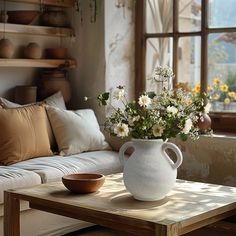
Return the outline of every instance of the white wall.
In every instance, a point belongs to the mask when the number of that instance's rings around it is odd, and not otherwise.
[[[81,24],[79,15],[75,13],[75,19],[76,37],[75,42],[70,44],[71,54],[78,60],[78,66],[76,70],[72,70],[70,74],[73,87],[73,99],[71,103],[73,108],[84,108],[89,107],[94,109],[102,125],[104,118],[104,109],[99,107],[96,98],[99,93],[106,91],[110,91],[119,85],[125,85],[132,99],[134,92],[134,22],[133,1],[128,1],[125,9],[116,7],[116,0],[100,0],[98,3],[98,15],[96,23],[90,23],[90,10],[86,1],[82,2],[82,6],[84,19],[83,24]],[[83,100],[84,95],[92,98],[86,104]]]
[[[109,92],[120,85],[124,85],[128,92],[130,99],[134,98],[134,0],[125,1],[126,4],[124,8],[116,8],[116,0],[105,0],[105,45],[106,67],[106,88]]]

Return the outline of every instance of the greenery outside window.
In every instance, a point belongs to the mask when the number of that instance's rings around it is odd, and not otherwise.
[[[175,74],[173,81],[173,87],[180,86],[190,90],[195,93],[204,92],[208,93],[211,97],[211,102],[212,106],[211,110],[212,126],[215,131],[236,132],[236,13],[235,15],[236,4],[236,0],[229,0],[225,1],[219,0],[138,0],[136,3],[136,72],[136,97],[145,89],[153,89],[158,91],[158,86],[155,87],[146,79],[157,65],[172,67]]]

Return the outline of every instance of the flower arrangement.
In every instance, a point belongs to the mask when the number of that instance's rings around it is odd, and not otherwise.
[[[105,106],[110,105],[112,108],[112,112],[106,118],[104,126],[106,131],[107,131],[112,135],[123,138],[128,136],[133,138],[144,139],[155,139],[159,138],[165,140],[172,137],[180,136],[182,140],[186,140],[189,135],[192,138],[196,138],[199,136],[200,132],[198,125],[199,120],[204,112],[209,112],[209,105],[204,106],[204,99],[199,95],[195,95],[191,92],[188,92],[181,89],[173,90],[165,90],[159,95],[152,91],[146,91],[141,94],[137,101],[127,102],[127,95],[123,86],[119,86],[114,92],[113,94],[107,92],[103,93],[98,96],[99,104]],[[162,68],[162,71],[156,68],[156,71],[160,71],[161,76],[168,73],[173,76],[173,72]],[[111,104],[113,99],[121,103],[117,108],[108,103],[110,100]]]

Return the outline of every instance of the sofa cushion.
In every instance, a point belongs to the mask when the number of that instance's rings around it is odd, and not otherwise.
[[[0,162],[6,165],[9,165],[21,161],[36,157],[43,156],[47,156],[52,155],[50,148],[49,138],[47,130],[47,116],[44,107],[36,105],[24,107],[11,109],[0,109],[0,130],[1,128],[0,137]]]
[[[43,183],[54,181],[60,181],[62,176],[73,173],[92,172],[106,174],[110,174],[119,172],[123,171],[119,160],[118,153],[113,151],[103,151],[99,151],[87,152],[73,155],[64,157],[59,156],[47,157],[42,157],[25,161],[13,165],[11,166],[23,169],[33,171],[41,176]]]
[[[41,179],[39,175],[33,172],[24,170],[23,169],[19,169],[12,167],[7,166],[9,167],[0,166],[0,204],[4,203],[3,202],[4,194],[4,190],[17,188],[24,187],[28,187],[39,184],[41,183]]]
[[[71,111],[63,110],[57,108],[51,107],[46,107],[48,115],[58,146],[61,155],[69,155],[79,153],[86,151],[102,150],[110,148],[108,144],[105,140],[105,138],[103,134],[100,130],[96,117],[92,109],[83,109],[75,111]]]
[[[42,102],[37,102],[37,104],[42,104],[44,101],[47,105],[57,107],[61,109],[65,109],[66,110],[65,102],[63,97],[61,91],[58,91],[58,92],[48,97]],[[34,104],[31,104],[21,105],[10,101],[4,98],[0,97],[0,107],[7,108],[16,108],[28,106]],[[47,120],[47,131],[49,136],[50,144],[52,150],[57,150],[57,146],[55,138],[50,124],[49,120]]]

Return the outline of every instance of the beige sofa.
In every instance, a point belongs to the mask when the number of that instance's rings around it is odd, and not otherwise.
[[[0,98],[0,128],[2,132],[0,139],[0,163],[4,163],[7,166],[0,166],[0,236],[3,236],[3,196],[4,190],[15,188],[28,187],[39,184],[55,181],[61,181],[62,176],[69,174],[81,172],[90,172],[106,174],[121,172],[122,168],[116,151],[112,151],[100,129],[95,115],[93,111],[88,109],[73,111],[66,110],[65,104],[61,93],[59,92],[44,100],[47,105],[47,109],[42,105],[29,105],[22,107],[21,105],[13,103],[3,98]],[[29,209],[27,202],[21,202],[21,236],[50,235],[61,235],[91,225],[88,223],[35,210]],[[52,150],[56,150],[59,155],[53,155]]]
[[[23,187],[28,187],[53,181],[61,181],[61,176],[68,174],[82,172],[93,172],[107,174],[121,172],[122,168],[119,161],[117,152],[105,150],[103,151],[98,151],[86,152],[64,157],[56,155],[52,157],[43,157],[32,159],[14,164],[10,166],[0,166],[0,235],[3,236],[3,194],[4,190],[9,189]],[[42,212],[41,211],[29,209],[27,202],[21,202],[21,236],[48,235],[62,235],[90,225],[92,225],[88,223],[64,217]]]

